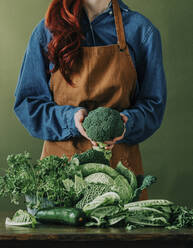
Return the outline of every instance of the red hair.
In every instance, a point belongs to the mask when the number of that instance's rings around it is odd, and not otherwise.
[[[53,0],[49,6],[45,16],[45,24],[52,34],[52,39],[48,45],[48,59],[54,64],[54,68],[49,72],[55,72],[59,69],[69,85],[73,86],[75,84],[70,80],[70,75],[73,64],[78,62],[81,58],[82,54],[80,48],[81,43],[81,39],[85,39],[80,26],[80,22],[81,12],[83,4],[82,5],[82,0]]]

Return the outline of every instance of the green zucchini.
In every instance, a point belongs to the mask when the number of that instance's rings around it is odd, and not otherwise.
[[[85,221],[85,215],[81,209],[73,208],[55,207],[56,208],[43,209],[38,211],[35,216],[37,220],[38,221],[42,223],[54,223],[59,224],[74,225],[74,226],[83,224]]]
[[[83,175],[83,177],[85,177],[91,174],[100,172],[104,173],[108,175],[112,178],[114,179],[120,174],[117,171],[107,165],[103,164],[95,163],[86,163],[88,164],[84,164],[80,165],[80,168]]]

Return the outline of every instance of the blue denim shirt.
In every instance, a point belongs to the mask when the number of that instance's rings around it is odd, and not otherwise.
[[[124,109],[121,113],[125,114],[128,118],[124,139],[115,143],[125,142],[131,145],[139,143],[151,136],[160,126],[163,118],[166,102],[166,81],[162,59],[162,49],[160,33],[158,29],[152,24],[150,20],[141,14],[132,10],[122,1],[118,0],[122,14],[126,40],[134,64],[137,72],[138,78],[132,108]],[[14,111],[21,122],[32,136],[45,140],[60,141],[81,135],[75,125],[74,115],[81,107],[66,105],[60,106],[55,103],[49,88],[50,76],[46,71],[54,66],[46,59],[45,52],[47,49],[47,45],[51,39],[51,32],[45,27],[44,18],[36,25],[29,40],[26,50],[18,79],[18,83],[15,92],[15,98]],[[85,11],[80,23],[86,38],[81,45],[86,46],[102,46],[117,43],[117,37],[112,6],[112,1],[109,5],[103,12],[96,16],[94,20],[90,22]]]

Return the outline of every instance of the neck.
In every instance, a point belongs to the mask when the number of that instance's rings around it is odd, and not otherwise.
[[[87,13],[88,16],[91,21],[94,17],[95,16],[104,11],[108,6],[111,1],[112,0],[83,0],[83,4],[84,8]]]

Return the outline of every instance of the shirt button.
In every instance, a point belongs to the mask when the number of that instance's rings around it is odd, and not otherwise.
[[[112,11],[109,11],[109,14],[112,14]]]

